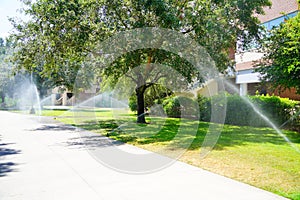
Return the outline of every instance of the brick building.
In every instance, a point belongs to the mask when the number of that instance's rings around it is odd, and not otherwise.
[[[254,62],[262,58],[263,54],[259,52],[257,48],[256,49],[254,44],[251,49],[243,50],[239,49],[235,55],[236,67],[236,78],[235,82],[239,87],[240,91],[240,95],[244,95],[249,94],[253,95],[257,91],[262,94],[266,94],[267,93],[272,94],[279,95],[283,97],[288,97],[292,99],[300,100],[300,95],[295,95],[295,89],[292,89],[281,92],[277,91],[273,91],[269,89],[268,85],[264,85],[260,83],[260,74],[253,71]],[[260,21],[262,26],[266,27],[267,30],[271,30],[275,26],[277,26],[284,21],[289,18],[296,16],[299,11],[299,6],[297,0],[272,0],[272,6],[264,8],[265,15],[261,15],[257,16]]]

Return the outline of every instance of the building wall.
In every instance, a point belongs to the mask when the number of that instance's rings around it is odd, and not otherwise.
[[[277,89],[276,90],[272,89],[266,85],[262,83],[248,83],[248,94],[251,95],[256,95],[257,93],[261,95],[263,94],[266,95],[266,94],[271,95],[279,96],[284,98],[288,98],[293,100],[297,100],[300,101],[300,94],[296,94],[296,89],[294,88],[288,89],[284,89],[286,90],[281,91]]]
[[[256,83],[260,82],[260,73],[256,72],[252,69],[249,69],[245,70],[237,71],[236,76],[236,82],[237,84],[246,83]]]
[[[296,94],[296,89],[294,88],[290,88],[292,89],[287,89],[283,91],[280,92],[279,90],[274,90],[276,91],[272,92],[272,94],[286,98],[287,98],[300,101],[300,94]]]
[[[237,54],[235,54],[235,61],[237,65],[235,66],[237,67],[236,70],[242,70],[252,68],[253,64],[254,65],[253,61],[261,59],[263,57],[263,53],[258,52],[254,51],[248,51],[250,52],[245,52]]]
[[[203,96],[208,97],[218,94],[219,86],[218,88],[218,83],[215,79],[211,80],[206,83],[204,87],[200,88],[197,92],[197,94],[199,94]]]
[[[263,54],[257,51],[257,45],[254,44],[250,50],[240,50],[245,52],[235,54],[236,68],[236,82],[240,87],[240,95],[246,95],[245,89],[249,95],[254,95],[257,90],[260,94],[265,92],[293,99],[299,99],[299,95],[296,95],[294,89],[289,90],[282,92],[266,90],[268,89],[258,82],[260,82],[259,78],[260,74],[258,73],[253,73],[253,68],[256,64],[255,62],[261,58],[262,58]],[[264,8],[265,15],[257,15],[257,16],[261,22],[261,25],[266,27],[269,30],[283,22],[286,18],[293,17],[296,15],[299,8],[297,0],[272,0],[272,6]]]
[[[239,93],[239,89],[235,83],[235,78],[228,78],[226,79],[227,83],[224,84],[224,90],[230,94],[237,94]]]

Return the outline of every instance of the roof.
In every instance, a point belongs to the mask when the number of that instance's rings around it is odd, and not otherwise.
[[[258,15],[258,19],[263,23],[279,17],[283,16],[283,13],[286,14],[294,12],[300,9],[299,8],[297,1],[298,0],[272,0],[272,6],[270,7],[264,7],[265,15]]]

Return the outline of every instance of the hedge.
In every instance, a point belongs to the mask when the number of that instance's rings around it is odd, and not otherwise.
[[[199,118],[199,110],[198,105],[196,101],[190,98],[182,96],[178,96],[174,97],[169,97],[162,101],[162,103],[164,110],[168,117],[173,117],[178,118],[182,117],[187,118],[193,118],[191,119]]]
[[[280,126],[289,120],[289,125],[296,126],[300,126],[300,115],[299,117],[300,104],[298,101],[294,101],[287,98],[281,98],[277,96],[258,96],[260,95],[242,97],[238,95],[234,95],[226,94],[226,99],[222,94],[210,97],[210,98],[199,96],[196,99],[180,96],[175,97],[173,96],[162,99],[155,100],[154,104],[161,104],[167,116],[178,118],[182,117],[187,118],[197,118],[203,121],[220,123],[222,121],[211,121],[211,117],[212,107],[217,114],[222,115],[225,108],[226,109],[225,124],[244,126],[254,126],[258,127],[271,126],[267,121],[269,120],[278,126]],[[132,96],[129,102],[130,109],[136,109],[136,99]],[[298,116],[294,116],[298,111]],[[264,120],[262,116],[266,117]],[[289,119],[293,118],[293,120]]]
[[[216,112],[226,106],[226,111],[225,124],[228,124],[244,126],[269,126],[267,121],[269,120],[279,126],[284,123],[291,118],[296,109],[299,102],[276,96],[255,96],[241,97],[238,95],[229,95],[227,94],[225,99],[222,95],[217,95],[210,98],[207,98],[199,96],[197,99],[199,105],[200,111],[201,121],[210,121],[212,106],[212,102],[214,103],[214,107]],[[268,120],[262,119],[264,115]]]

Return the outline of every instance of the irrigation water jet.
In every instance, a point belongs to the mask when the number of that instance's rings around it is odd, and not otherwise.
[[[247,96],[241,96],[241,99],[245,101],[248,105],[250,105],[256,114],[262,119],[272,128],[276,131],[276,133],[284,139],[296,152],[300,153],[300,149],[292,142],[289,139],[272,121],[264,114],[262,112],[256,105],[247,98]],[[223,81],[227,87],[228,86],[231,89],[235,91],[237,93],[239,93],[239,91],[233,84],[226,80],[223,80]],[[282,127],[281,125],[280,127]]]
[[[18,109],[30,114],[35,114],[40,116],[41,114],[41,107],[39,93],[35,84],[34,84],[32,76],[30,78],[27,76],[23,75],[19,77],[18,84],[15,88],[14,91],[14,99],[18,101],[17,106]]]

